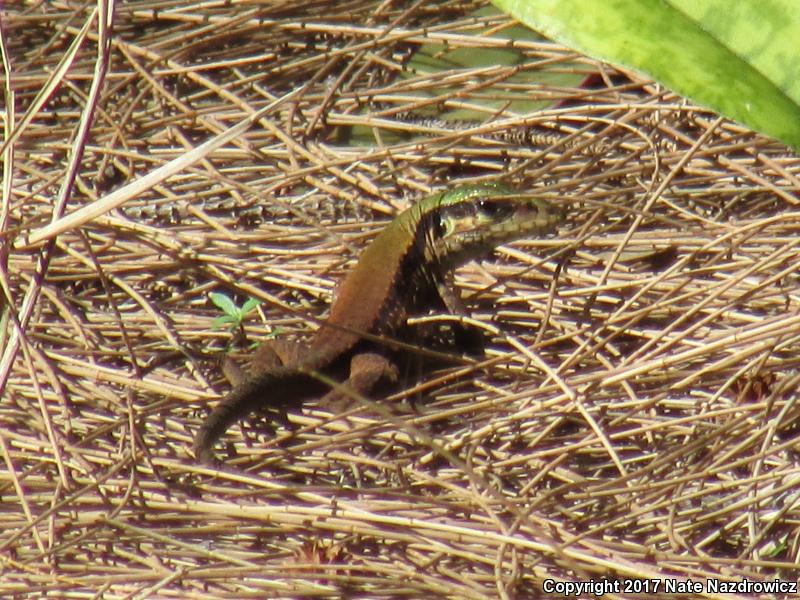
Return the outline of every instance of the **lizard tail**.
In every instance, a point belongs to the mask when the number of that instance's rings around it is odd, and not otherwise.
[[[249,377],[235,387],[212,411],[206,418],[195,436],[193,448],[196,459],[200,462],[209,464],[214,462],[213,446],[231,425],[260,407],[287,407],[294,404],[298,404],[310,396],[309,392],[315,392],[318,386],[305,374],[294,371],[290,373],[264,373]]]

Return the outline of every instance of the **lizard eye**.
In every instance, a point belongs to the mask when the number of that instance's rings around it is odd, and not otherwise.
[[[486,199],[482,199],[477,202],[477,205],[481,213],[485,215],[496,219],[510,215],[514,211],[510,204],[501,202],[493,201]]]

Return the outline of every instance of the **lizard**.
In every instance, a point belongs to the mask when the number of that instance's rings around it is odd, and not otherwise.
[[[194,439],[194,454],[199,462],[214,463],[213,445],[229,426],[259,408],[298,405],[331,391],[314,374],[319,373],[332,377],[346,371],[349,361],[349,378],[345,381],[354,391],[367,395],[379,380],[396,381],[397,369],[385,355],[385,348],[375,342],[376,336],[389,337],[397,334],[408,318],[431,309],[443,309],[453,313],[462,312],[461,302],[449,288],[453,270],[468,261],[488,254],[499,244],[526,236],[551,233],[564,218],[564,210],[546,201],[522,194],[496,182],[458,186],[432,195],[402,212],[377,235],[361,254],[356,264],[346,275],[339,287],[328,316],[306,344],[291,347],[268,342],[256,348],[256,355],[262,354],[264,366],[244,376],[234,375],[234,387],[204,420]]]

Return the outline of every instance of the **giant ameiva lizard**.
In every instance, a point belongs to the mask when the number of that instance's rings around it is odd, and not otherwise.
[[[376,342],[376,336],[392,338],[409,318],[431,309],[445,309],[453,313],[460,311],[460,302],[447,285],[452,270],[472,259],[488,254],[496,245],[522,237],[549,233],[564,219],[563,209],[494,183],[457,187],[428,197],[401,213],[364,250],[355,266],[344,278],[327,319],[305,345],[285,346],[267,343],[256,351],[271,357],[272,366],[245,376],[205,419],[194,441],[195,456],[202,462],[213,462],[212,446],[230,425],[261,407],[297,406],[330,390],[315,374],[338,378],[349,368],[348,384],[355,392],[366,394],[381,378],[396,380],[397,370],[387,357],[386,347]]]

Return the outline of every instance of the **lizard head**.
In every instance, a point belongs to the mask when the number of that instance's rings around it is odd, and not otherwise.
[[[542,235],[552,232],[564,217],[564,210],[546,201],[534,198],[497,183],[487,183],[457,187],[427,199],[423,220],[426,224],[426,257],[449,269],[486,254],[499,244],[532,235]]]

